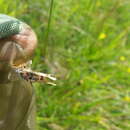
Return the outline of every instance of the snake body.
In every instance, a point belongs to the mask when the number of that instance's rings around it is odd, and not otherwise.
[[[0,14],[0,38],[3,38],[11,36],[19,33],[20,31],[20,27],[22,23],[22,22],[17,19],[14,18],[6,15]]]

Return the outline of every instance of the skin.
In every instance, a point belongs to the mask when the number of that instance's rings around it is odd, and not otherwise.
[[[17,66],[24,63],[29,60],[32,56],[37,45],[37,38],[35,33],[31,28],[31,27],[25,24],[24,23],[24,28],[22,28],[22,31],[18,34],[12,36],[8,38],[0,39],[0,61],[2,61],[6,62],[10,64],[14,64],[12,65]]]

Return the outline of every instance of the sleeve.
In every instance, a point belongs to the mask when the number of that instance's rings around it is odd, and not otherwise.
[[[30,82],[28,82],[20,77],[20,75],[13,70],[11,70],[11,73],[13,77],[9,80],[11,81],[7,83],[0,83],[0,130],[36,130],[35,125],[35,96],[33,88]],[[0,75],[4,75],[2,74],[0,73]]]

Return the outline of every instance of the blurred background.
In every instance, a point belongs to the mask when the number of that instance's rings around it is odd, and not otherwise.
[[[36,83],[34,87],[36,93],[37,107],[37,129],[40,130],[130,130],[130,0],[54,0],[52,11],[49,35],[48,34],[49,11],[51,7],[51,0],[0,0],[0,12],[19,18],[29,24],[35,31],[38,37],[39,43],[34,56],[32,68],[38,71],[54,74],[58,79],[57,86],[52,86]]]

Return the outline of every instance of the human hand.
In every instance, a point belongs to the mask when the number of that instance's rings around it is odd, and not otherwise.
[[[29,60],[32,56],[35,49],[37,45],[37,38],[35,33],[31,28],[31,27],[26,24],[22,22],[17,20],[17,19],[4,15],[0,15],[0,19],[1,18],[5,19],[5,23],[4,25],[3,19],[2,23],[0,22],[0,41],[0,61],[5,62],[9,64],[17,66],[24,63]],[[5,33],[4,34],[4,35],[1,34]],[[8,25],[7,23],[8,21]]]

